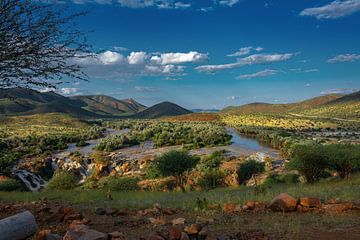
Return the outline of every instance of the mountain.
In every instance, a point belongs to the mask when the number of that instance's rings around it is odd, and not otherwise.
[[[152,119],[164,117],[176,116],[190,113],[192,112],[175,104],[170,102],[163,102],[148,108],[147,109],[132,116],[133,118],[146,119]]]
[[[86,96],[66,97],[54,92],[40,92],[35,90],[23,88],[10,88],[6,89],[0,89],[0,114],[13,115],[26,115],[46,113],[64,113],[79,117],[94,117],[98,118],[105,117],[117,117],[123,115],[132,115],[144,109],[144,106],[132,99],[119,100],[109,96],[101,95]]]
[[[146,107],[132,99],[119,100],[115,98],[109,96],[103,95],[90,95],[88,96],[77,96],[71,97],[71,99],[83,102],[85,106],[83,108],[88,111],[101,115],[110,116],[117,116],[132,115],[146,109]]]
[[[345,95],[333,94],[330,95],[322,96],[313,98],[303,101],[295,103],[283,104],[256,103],[245,104],[245,105],[234,107],[233,106],[225,108],[221,111],[222,113],[235,114],[239,114],[262,113],[276,113],[297,112],[302,111],[307,109],[311,109],[331,102],[337,100]]]

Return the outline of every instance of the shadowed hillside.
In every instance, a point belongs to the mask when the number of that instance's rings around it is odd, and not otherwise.
[[[170,102],[163,102],[158,104],[157,104],[141,112],[134,115],[133,118],[150,119],[165,117],[175,116],[192,113],[190,111],[175,104]]]

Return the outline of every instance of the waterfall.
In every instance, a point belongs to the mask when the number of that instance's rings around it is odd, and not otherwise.
[[[26,186],[30,191],[38,191],[43,188],[44,188],[47,183],[42,177],[27,171],[28,170],[16,170],[14,173],[14,175],[18,177]]]

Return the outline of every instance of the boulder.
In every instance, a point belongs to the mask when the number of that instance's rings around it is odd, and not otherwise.
[[[286,193],[281,193],[281,194],[272,199],[271,204],[270,202],[269,208],[274,211],[281,211],[286,212],[295,211],[296,209],[297,204],[297,200],[288,194]]]
[[[185,218],[177,218],[173,220],[170,222],[174,225],[184,225],[186,220]]]
[[[109,240],[127,240],[126,236],[121,232],[115,231],[116,232],[109,233]]]
[[[223,207],[223,211],[226,213],[234,213],[240,211],[241,208],[237,205],[232,203],[225,203]]]
[[[147,240],[166,240],[166,238],[165,238],[158,233],[152,233],[154,234],[150,234],[146,239]]]
[[[320,207],[321,205],[321,200],[318,198],[317,198],[304,197],[300,198],[300,205],[301,205],[306,208],[311,208]]]
[[[175,228],[174,226],[170,228],[169,231],[168,240],[180,240],[182,235],[182,233],[180,229],[176,227]]]
[[[190,226],[186,226],[184,229],[184,233],[185,232],[190,235],[196,235],[201,231],[202,227],[200,224],[191,224]]]

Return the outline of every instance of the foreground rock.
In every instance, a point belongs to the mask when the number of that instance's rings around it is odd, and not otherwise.
[[[297,203],[297,199],[291,196],[286,193],[281,193],[281,194],[274,198],[271,202],[269,206],[270,209],[274,211],[281,211],[286,212],[295,211],[296,209]]]
[[[35,234],[38,228],[35,218],[29,211],[25,211],[25,212],[20,213],[1,220],[0,221],[0,239],[19,240],[25,239]]]

